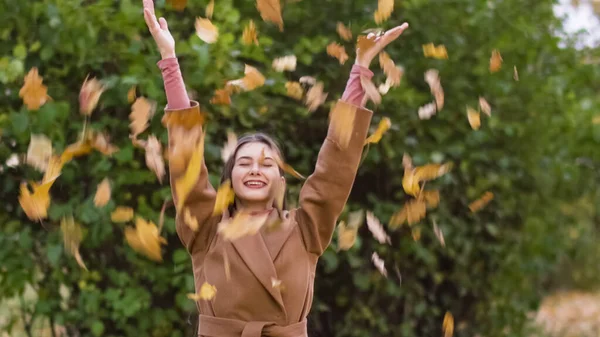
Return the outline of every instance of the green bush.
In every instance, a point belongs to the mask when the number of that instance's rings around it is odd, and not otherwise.
[[[402,189],[402,155],[409,152],[417,166],[430,162],[453,161],[455,170],[427,186],[441,190],[441,204],[416,226],[422,230],[421,240],[414,242],[407,227],[392,233],[392,246],[378,244],[363,225],[357,245],[347,252],[337,252],[335,239],[319,264],[315,302],[310,318],[311,336],[431,336],[440,334],[444,312],[454,313],[457,336],[521,336],[528,311],[535,310],[539,299],[548,288],[564,285],[590,286],[600,278],[589,253],[598,253],[592,240],[598,228],[598,183],[600,127],[590,122],[599,105],[600,69],[581,63],[582,51],[559,46],[560,21],[552,15],[552,1],[449,1],[401,0],[384,29],[408,20],[412,27],[386,51],[406,69],[401,87],[392,89],[375,110],[374,125],[386,115],[394,125],[379,144],[369,146],[357,177],[347,210],[370,209],[384,222],[408,199]],[[108,158],[96,152],[67,163],[53,188],[49,219],[41,224],[29,221],[18,204],[19,182],[41,178],[31,166],[2,167],[0,186],[2,198],[0,249],[0,300],[23,295],[28,284],[38,293],[36,304],[22,307],[26,323],[36,317],[49,317],[51,323],[65,327],[70,336],[192,336],[195,330],[196,305],[185,296],[193,290],[192,264],[175,233],[173,208],[168,210],[162,235],[168,240],[163,263],[152,262],[134,252],[124,241],[124,226],[110,222],[110,212],[118,205],[132,206],[140,216],[157,222],[162,202],[170,196],[170,188],[145,167],[143,153],[129,141],[127,90],[134,84],[142,95],[166,104],[157,62],[160,58],[142,18],[140,0],[80,0],[8,1],[0,2],[0,96],[0,156],[3,164],[12,153],[26,153],[31,133],[48,135],[58,152],[78,139],[84,119],[78,112],[78,91],[87,74],[102,79],[108,87],[91,119],[90,128],[108,131],[120,151]],[[352,62],[341,66],[324,52],[329,41],[341,41],[334,30],[337,20],[351,25],[354,35],[372,26],[377,1],[288,1],[284,7],[284,32],[261,20],[253,1],[218,0],[213,18],[220,31],[219,41],[207,46],[194,34],[194,18],[203,14],[208,1],[191,1],[182,13],[157,0],[157,13],[166,17],[177,42],[177,51],[188,89],[208,113],[206,158],[213,183],[217,183],[221,167],[219,151],[229,129],[241,133],[261,129],[281,141],[288,161],[301,173],[310,173],[327,127],[327,105],[312,114],[299,102],[285,96],[284,82],[309,74],[324,82],[330,101],[340,97]],[[213,92],[226,80],[242,77],[245,62],[258,67],[269,80],[264,88],[235,96],[231,107],[209,105]],[[23,77],[31,67],[38,67],[52,99],[38,111],[27,111],[18,95]],[[83,271],[63,249],[59,218],[72,213],[85,230],[81,251],[90,271]],[[439,69],[446,99],[445,108],[430,120],[418,120],[417,108],[433,100],[422,74],[429,68]],[[492,118],[482,117],[482,129],[473,132],[467,122],[465,105],[476,106],[479,95],[486,97],[493,107]],[[92,204],[96,185],[107,176],[113,183],[113,198],[107,207],[99,209]],[[299,57],[296,72],[278,73],[269,68],[273,58],[290,54]],[[260,46],[241,45],[242,28],[252,18],[258,25]],[[422,43],[445,44],[449,60],[424,59]],[[486,191],[496,194],[493,202],[477,214],[469,212],[468,204]],[[148,130],[167,144],[160,107]],[[490,74],[488,67],[491,50],[500,49],[504,62],[501,72]],[[374,250],[387,262],[388,279],[377,273],[369,259]],[[445,234],[446,248],[437,243],[431,224],[435,220]],[[296,198],[301,182],[289,178],[291,199]],[[375,63],[376,83],[384,78]],[[354,43],[343,43],[351,56]],[[518,69],[519,81],[513,80],[513,66]]]

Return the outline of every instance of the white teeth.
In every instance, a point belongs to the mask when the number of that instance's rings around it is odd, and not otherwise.
[[[265,183],[256,181],[250,181],[245,183],[246,186],[261,187],[265,185]]]

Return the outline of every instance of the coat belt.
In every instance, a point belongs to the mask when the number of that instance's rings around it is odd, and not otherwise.
[[[246,322],[240,320],[212,317],[214,316],[200,315],[199,324],[199,336],[216,337],[226,336],[256,337],[303,337],[307,336],[307,323],[306,319],[300,322],[285,326],[280,326],[273,322],[255,321]]]

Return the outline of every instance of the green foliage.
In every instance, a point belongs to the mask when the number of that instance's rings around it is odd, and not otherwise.
[[[310,325],[316,336],[432,336],[440,334],[442,318],[447,309],[455,315],[457,336],[523,336],[527,312],[535,309],[541,295],[550,288],[566,285],[589,287],[600,279],[590,253],[598,253],[595,237],[598,227],[600,196],[598,185],[600,126],[589,123],[599,104],[600,69],[580,64],[581,53],[568,46],[561,48],[554,32],[561,27],[552,12],[552,1],[449,1],[401,0],[385,29],[407,20],[412,27],[386,51],[406,69],[402,85],[389,93],[375,110],[374,126],[382,116],[390,117],[394,126],[379,144],[370,146],[358,174],[347,210],[371,209],[384,223],[408,197],[401,190],[403,152],[409,153],[417,164],[451,161],[456,169],[427,186],[441,190],[441,205],[418,225],[422,230],[422,239],[414,243],[406,227],[392,234],[392,246],[378,245],[364,227],[356,246],[348,252],[335,252],[335,241],[320,261]],[[76,140],[84,123],[76,105],[80,86],[88,73],[103,80],[108,87],[91,119],[91,128],[108,131],[120,151],[108,159],[96,152],[68,163],[53,187],[49,219],[42,224],[29,222],[17,201],[20,181],[39,180],[41,175],[28,166],[3,167],[0,178],[2,200],[0,246],[0,299],[22,296],[30,285],[38,295],[35,305],[22,307],[29,317],[49,317],[51,323],[65,327],[70,335],[93,336],[193,336],[196,308],[184,295],[194,290],[191,264],[174,231],[173,209],[168,210],[163,235],[169,240],[160,265],[135,253],[124,241],[124,226],[110,222],[110,213],[118,204],[134,207],[140,216],[157,221],[161,205],[171,192],[144,166],[143,154],[129,141],[127,90],[136,84],[139,94],[166,104],[157,62],[160,57],[145,26],[139,0],[63,0],[3,1],[0,5],[0,95],[0,156],[3,164],[11,153],[25,153],[31,133],[45,133],[59,151]],[[299,172],[310,173],[327,127],[327,106],[310,115],[302,104],[285,96],[284,81],[311,74],[324,82],[330,101],[340,97],[352,62],[341,66],[324,52],[329,41],[340,41],[335,32],[336,20],[351,24],[354,34],[375,26],[372,17],[378,1],[288,1],[284,7],[285,32],[261,21],[253,1],[216,0],[214,20],[221,33],[216,44],[207,45],[194,35],[194,18],[202,13],[208,1],[190,1],[184,12],[176,12],[157,0],[157,14],[166,16],[177,43],[177,51],[188,89],[208,113],[206,158],[215,184],[221,167],[219,148],[229,128],[239,133],[261,130],[280,140],[288,160]],[[258,67],[269,78],[264,88],[235,96],[231,107],[209,105],[213,92],[227,79],[242,78],[244,62]],[[90,271],[84,271],[63,251],[58,219],[70,212],[85,227],[81,253]],[[25,73],[37,66],[53,99],[37,111],[27,111],[18,95]],[[433,100],[422,75],[429,67],[439,69],[446,97],[445,109],[430,120],[418,120],[417,108]],[[477,106],[478,95],[486,97],[494,109],[492,118],[482,117],[482,130],[472,131],[467,123],[465,105]],[[112,180],[113,201],[99,210],[92,204],[96,186],[105,176]],[[298,69],[292,73],[277,73],[269,68],[273,58],[290,54],[298,56]],[[446,44],[450,60],[424,59],[420,45],[430,42]],[[241,45],[242,28],[252,18],[258,25],[260,46]],[[497,198],[479,213],[470,214],[467,204],[489,189]],[[500,49],[505,63],[499,73],[489,74],[489,57],[493,49]],[[385,260],[390,278],[381,277],[369,260],[374,250]],[[160,109],[149,127],[166,144]],[[445,234],[446,249],[437,243],[430,223],[435,219]],[[290,194],[296,198],[301,183],[290,179]],[[513,81],[513,65],[517,67],[521,81]],[[374,64],[377,84],[384,78]],[[353,43],[343,43],[352,56]]]

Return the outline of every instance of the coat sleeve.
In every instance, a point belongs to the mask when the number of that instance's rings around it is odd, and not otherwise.
[[[190,254],[207,249],[216,232],[216,223],[212,214],[216,198],[216,192],[209,181],[207,168],[203,157],[200,176],[196,184],[192,189],[187,197],[182,209],[177,212],[176,219],[176,229],[180,239]],[[175,109],[165,108],[165,114],[162,120],[163,125],[167,127],[169,134],[169,154],[175,144],[173,136],[176,128],[183,128],[183,130],[189,130],[195,127],[200,129],[204,119],[200,111],[198,102],[191,100],[189,108]],[[169,160],[170,181],[174,203],[177,205],[177,195],[175,188],[177,179],[184,175],[185,170],[175,170],[172,165],[173,160]],[[188,208],[191,215],[197,220],[199,225],[197,231],[193,231],[184,221],[183,210]]]
[[[330,123],[327,136],[319,152],[314,172],[307,179],[300,192],[299,208],[295,213],[297,222],[307,249],[311,253],[321,255],[330,243],[338,217],[341,213],[348,198],[357,172],[372,114],[370,110],[358,107],[340,100],[337,104],[355,115],[351,136],[347,147],[341,147],[331,123]]]

